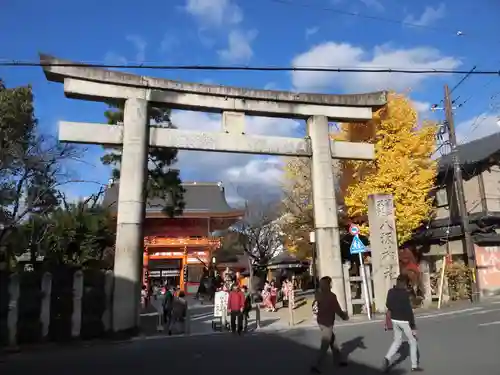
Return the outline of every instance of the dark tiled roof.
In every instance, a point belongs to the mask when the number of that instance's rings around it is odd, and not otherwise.
[[[297,264],[302,262],[294,256],[285,252],[278,255],[269,261],[268,265],[293,264]]]
[[[489,136],[482,138],[460,145],[457,147],[461,164],[466,167],[479,163],[487,159],[494,154],[498,153],[500,150],[500,133],[496,133]],[[452,168],[453,163],[451,154],[447,154],[440,158],[438,162],[439,164],[439,172],[441,173]]]
[[[194,213],[228,213],[239,210],[229,206],[226,200],[223,186],[219,183],[183,183],[182,186],[185,190],[184,195],[185,206],[184,211],[185,214]],[[114,184],[108,188],[104,196],[103,203],[104,207],[109,207],[113,210],[116,210],[118,198],[118,190],[119,184]],[[167,203],[165,199],[159,198],[154,198],[147,201],[146,212],[154,213],[161,212]]]

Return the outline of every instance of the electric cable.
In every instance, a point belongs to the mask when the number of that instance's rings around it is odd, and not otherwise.
[[[482,35],[467,32],[467,31],[432,26],[420,24],[421,23],[371,15],[337,8],[329,7],[313,4],[298,3],[287,0],[269,0],[267,1],[279,4],[319,10],[338,14],[344,16],[356,17],[376,21],[395,24],[415,28],[423,29],[435,32],[450,34],[456,37],[462,37],[474,39],[480,39],[484,42],[486,34]],[[486,36],[491,37],[491,34]]]
[[[10,60],[6,61],[0,61],[0,67],[79,67],[102,68],[127,69],[177,70],[201,70],[224,71],[273,71],[320,72],[343,73],[388,73],[411,74],[447,74],[492,75],[500,77],[500,70],[461,70],[432,68],[421,69],[401,68],[373,68],[339,67],[293,67],[271,66],[234,66],[212,65],[160,65],[138,64],[119,64],[87,63],[83,62],[75,63],[47,63],[16,60]]]

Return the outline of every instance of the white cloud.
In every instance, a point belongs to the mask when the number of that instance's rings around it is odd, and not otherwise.
[[[319,29],[319,27],[311,27],[306,29],[305,34],[306,38],[308,38],[318,33]]]
[[[228,45],[226,49],[220,50],[218,52],[220,59],[226,62],[233,63],[246,63],[252,58],[253,54],[253,50],[251,44],[257,35],[257,32],[254,30],[247,31],[245,32],[237,30],[232,30],[228,35]]]
[[[147,43],[143,37],[136,35],[130,35],[126,37],[126,40],[133,44],[136,50],[135,61],[133,62],[141,63],[145,61],[145,55],[147,44]]]
[[[170,52],[173,48],[179,44],[179,40],[170,32],[165,34],[161,42],[160,47],[160,51],[164,53],[166,52]]]
[[[271,82],[267,83],[264,87],[264,90],[278,90],[278,87],[275,82]]]
[[[459,143],[464,143],[491,135],[500,131],[500,127],[499,123],[500,117],[496,115],[489,113],[483,113],[468,120],[461,122],[456,125],[457,133],[457,139]]]
[[[239,24],[244,17],[240,8],[230,0],[186,0],[185,10],[190,14],[198,19],[199,22],[204,26],[218,26]]]
[[[105,64],[110,65],[125,65],[128,63],[127,59],[123,56],[113,51],[110,51],[105,54],[104,60]]]
[[[278,157],[269,157],[265,158],[255,158],[248,161],[244,166],[232,167],[225,171],[227,176],[230,181],[237,181],[243,185],[249,184],[252,185],[277,185],[280,183],[282,176],[282,172],[283,160]]]
[[[434,8],[431,6],[427,6],[421,16],[417,17],[413,15],[409,15],[405,18],[403,22],[408,24],[425,27],[433,24],[439,20],[445,17],[446,7],[444,3],[440,3],[439,5]]]
[[[424,113],[430,111],[431,104],[432,103],[413,100],[413,104],[416,111],[423,114]]]
[[[215,38],[214,38],[208,34],[206,29],[199,29],[197,32],[200,43],[206,48],[209,49],[213,49],[214,46],[216,42]]]
[[[314,46],[308,51],[295,57],[292,62],[293,66],[300,67],[372,68],[443,69],[454,69],[461,64],[460,60],[449,56],[442,56],[438,50],[430,47],[416,47],[408,49],[395,49],[388,45],[375,46],[372,52],[347,43],[337,43],[332,41]],[[292,82],[296,89],[302,91],[313,91],[329,89],[333,86],[339,86],[350,92],[359,92],[386,89],[401,91],[409,89],[413,89],[431,75],[423,74],[373,73],[345,73],[323,72],[297,72],[292,72]]]
[[[135,51],[135,55],[132,62],[135,63],[141,63],[145,61],[145,55],[146,51],[147,43],[141,36],[135,35],[129,35],[125,37],[127,41],[133,44]],[[125,56],[114,51],[108,51],[105,55],[104,62],[109,65],[127,65],[130,61]]]
[[[383,7],[382,3],[377,0],[359,0],[368,8],[370,8],[380,12],[384,10],[384,5]]]
[[[261,191],[273,194],[279,191],[279,184],[282,172],[279,158],[271,156],[261,156],[208,152],[190,152],[180,151],[179,156],[179,161],[176,166],[181,170],[182,174],[198,181],[222,181],[227,188],[231,199],[236,199],[236,188],[252,186]],[[252,134],[278,136],[294,136],[302,124],[296,121],[288,119],[283,119],[256,117],[246,117],[246,134]],[[221,127],[221,116],[201,112],[181,111],[175,111],[172,115],[172,120],[180,129],[206,131],[219,131]]]

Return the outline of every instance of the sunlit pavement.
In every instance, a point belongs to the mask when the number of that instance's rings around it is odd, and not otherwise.
[[[23,353],[6,357],[0,368],[1,374],[37,374],[50,371],[51,375],[86,374],[97,371],[111,371],[126,374],[148,371],[182,371],[186,375],[209,371],[220,373],[237,373],[241,375],[274,372],[286,374],[307,374],[319,343],[317,329],[311,327],[291,329],[281,328],[269,328],[241,337],[228,334],[210,334],[188,337],[156,337],[112,345],[98,345],[85,348],[62,349]],[[426,374],[439,375],[449,373],[458,375],[483,374],[497,374],[500,367],[499,343],[500,333],[500,303],[493,302],[460,310],[448,310],[424,314],[417,319],[422,366]],[[350,367],[339,368],[334,371],[330,362],[326,363],[324,373],[367,374],[379,374],[383,356],[391,342],[392,334],[384,331],[382,321],[355,321],[339,325],[336,329],[338,340],[345,352],[349,353]],[[409,371],[409,359],[404,357],[402,363],[396,365],[392,373],[401,374]]]

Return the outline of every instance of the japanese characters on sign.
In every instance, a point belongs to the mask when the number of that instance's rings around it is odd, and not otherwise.
[[[386,268],[384,273],[391,278],[396,277],[397,268],[396,266],[398,261],[397,256],[397,245],[396,230],[393,217],[394,213],[394,208],[392,196],[382,196],[375,201],[375,207],[376,215],[379,219],[379,231],[378,231],[380,243],[382,247],[381,256],[381,260],[385,267]]]
[[[397,234],[395,220],[395,211],[393,203],[393,197],[388,194],[370,194],[368,200],[368,215],[369,219],[372,262],[373,271],[372,276],[374,291],[374,301],[376,306],[380,306],[381,312],[385,305],[385,301],[387,290],[393,286],[395,279],[399,273],[398,249]]]
[[[215,293],[214,300],[214,317],[222,317],[226,315],[227,313],[227,305],[228,301],[229,293],[223,291],[219,291]]]
[[[391,196],[384,196],[383,198],[376,200],[375,204],[375,208],[376,214],[379,217],[386,217],[391,216],[395,213],[394,212],[393,200]]]
[[[489,291],[494,291],[500,289],[500,248],[496,246],[490,246],[484,247],[475,245],[475,250],[477,262],[479,280],[482,288]]]

